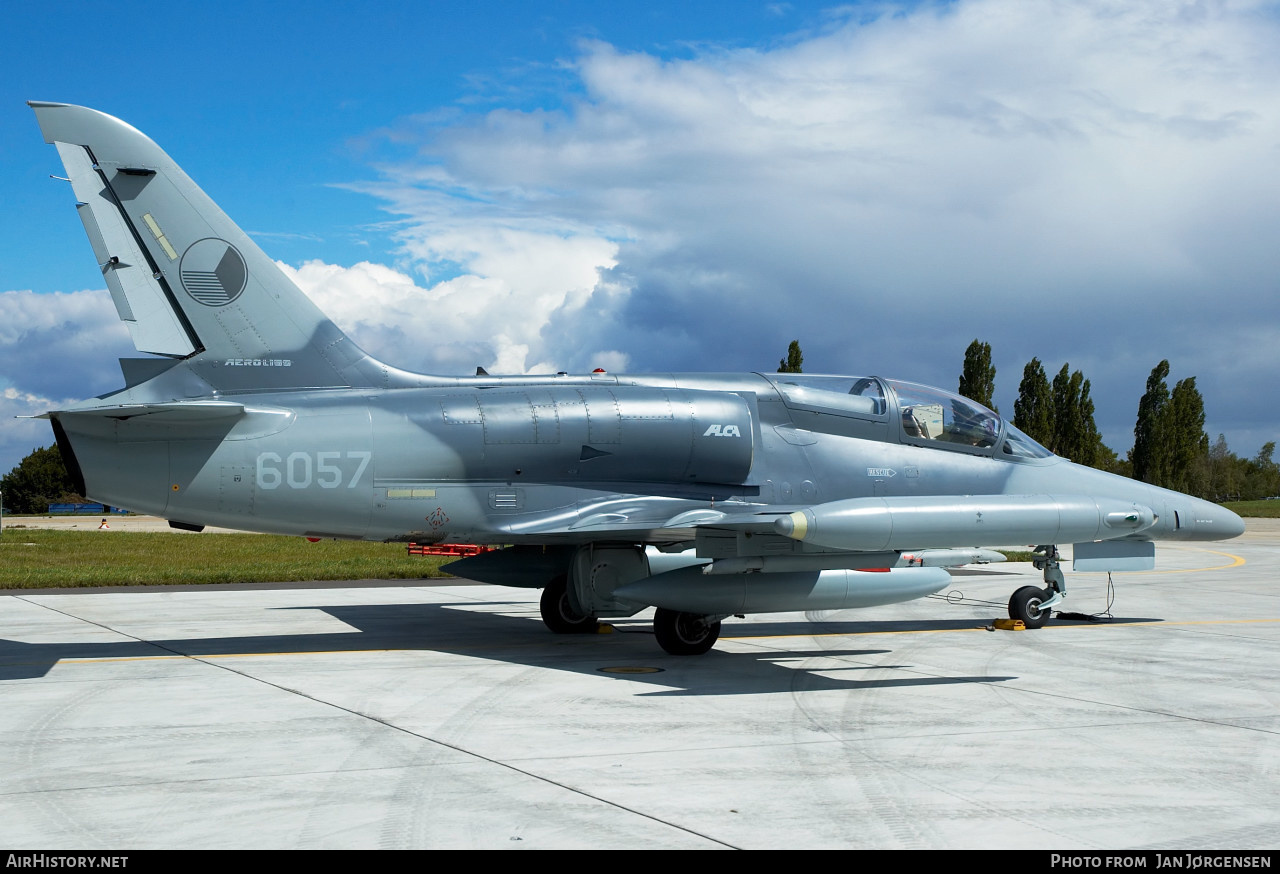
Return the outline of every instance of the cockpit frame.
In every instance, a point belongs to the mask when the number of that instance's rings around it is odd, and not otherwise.
[[[922,384],[873,376],[842,376],[806,375],[767,376],[788,409],[816,415],[817,421],[854,420],[864,424],[861,428],[837,427],[836,433],[1022,463],[1039,463],[1056,457],[993,410],[958,394]]]

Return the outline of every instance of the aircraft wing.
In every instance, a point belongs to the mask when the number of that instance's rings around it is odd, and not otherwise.
[[[558,512],[510,522],[505,532],[512,535],[562,535],[566,541],[612,537],[657,543],[697,540],[700,554],[715,542],[723,543],[715,552],[727,557],[753,553],[828,552],[880,553],[907,550],[1130,539],[1143,539],[1142,533],[1156,522],[1153,510],[1137,503],[1073,495],[973,495],[963,496],[867,497],[809,505],[768,505],[733,502],[706,508],[671,512],[686,503],[673,498],[631,496],[605,499],[570,513]]]

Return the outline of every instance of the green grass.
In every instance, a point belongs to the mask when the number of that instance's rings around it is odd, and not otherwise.
[[[329,540],[311,543],[302,538],[265,535],[203,533],[70,531],[27,528],[6,525],[0,536],[0,589],[13,589],[139,585],[207,584],[360,579],[421,579],[449,577],[439,568],[453,559],[407,556],[403,545]],[[1225,504],[1243,516],[1280,517],[1280,501],[1256,501]],[[1010,562],[1028,562],[1033,558],[1032,552],[1004,551]]]
[[[451,559],[406,556],[405,545],[328,540],[312,543],[300,537],[207,533],[64,531],[5,527],[0,537],[0,589],[156,584],[160,585],[353,579],[410,579],[448,577],[438,567]]]
[[[1227,502],[1222,505],[1243,517],[1266,518],[1280,518],[1280,500],[1256,500],[1252,501]]]

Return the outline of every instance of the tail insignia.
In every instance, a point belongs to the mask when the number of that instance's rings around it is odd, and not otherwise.
[[[241,294],[246,285],[247,273],[244,259],[236,249],[224,240],[213,238],[204,238],[192,244],[182,256],[180,271],[182,285],[192,298],[202,304],[213,307],[223,306],[232,302]]]

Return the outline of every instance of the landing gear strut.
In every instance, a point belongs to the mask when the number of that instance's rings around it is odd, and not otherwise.
[[[579,612],[569,595],[566,575],[561,574],[550,581],[543,590],[540,601],[540,612],[542,620],[548,629],[558,634],[594,633],[597,629],[597,618],[591,613],[584,614]]]
[[[1062,601],[1066,593],[1065,579],[1060,568],[1058,548],[1054,545],[1038,546],[1035,552],[1044,554],[1034,559],[1034,566],[1042,571],[1046,586],[1043,590],[1032,586],[1022,587],[1015,591],[1009,600],[1008,609],[1010,618],[1022,621],[1027,629],[1041,628],[1048,620],[1054,607]]]
[[[719,637],[722,623],[718,617],[681,612],[659,607],[655,613],[653,624],[655,636],[660,646],[668,653],[674,655],[699,655],[708,652]]]

